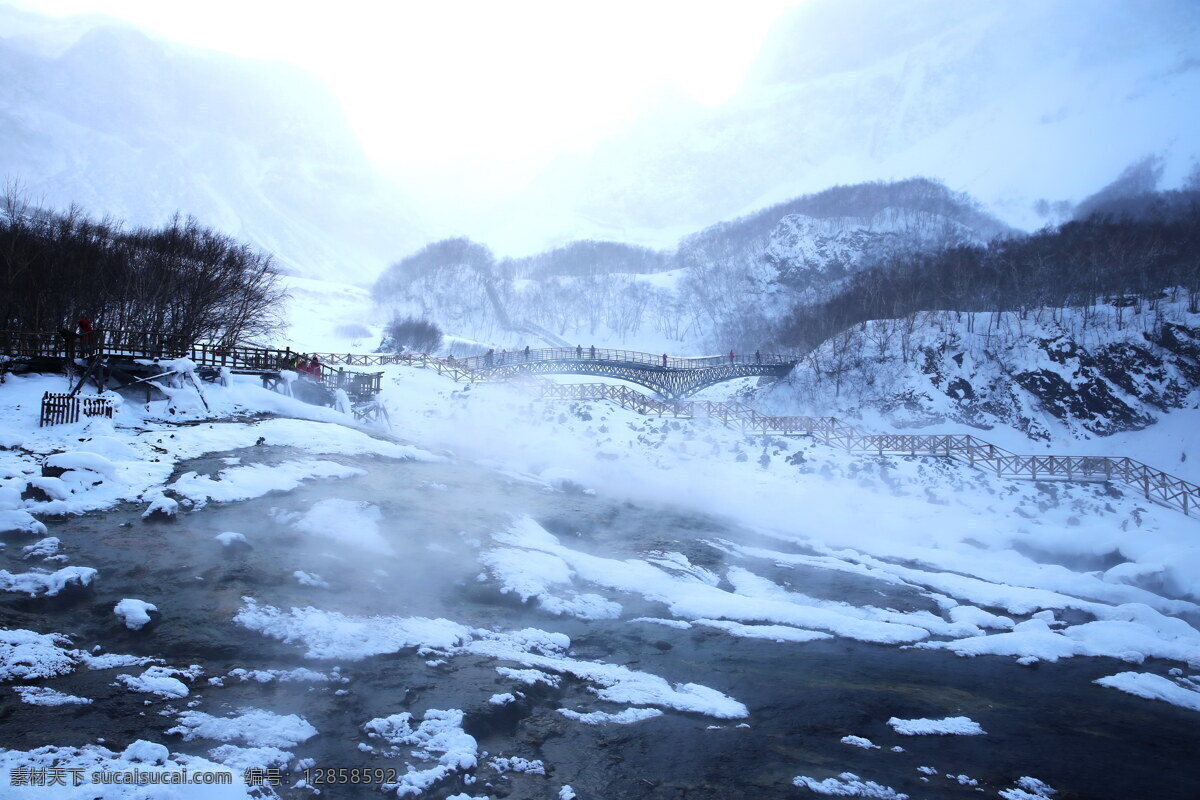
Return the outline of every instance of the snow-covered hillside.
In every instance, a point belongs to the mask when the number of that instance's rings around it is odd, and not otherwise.
[[[413,204],[396,187],[376,174],[346,122],[336,99],[311,76],[284,64],[241,59],[155,40],[115,20],[76,17],[58,23],[0,4],[0,180],[15,180],[30,200],[59,209],[76,203],[88,214],[112,216],[134,225],[159,225],[177,211],[274,254],[284,269],[313,277],[336,275],[344,280],[364,282],[374,277],[390,259],[420,243],[422,237]]]
[[[761,392],[758,401],[791,414],[799,409],[864,418],[907,429],[951,424],[1015,430],[1033,440],[1057,446],[1060,442],[1146,428],[1176,409],[1197,408],[1200,397],[1200,318],[1181,300],[1076,309],[1035,308],[1027,312],[985,313],[927,312],[899,320],[876,320],[848,329],[805,356],[788,380]]]

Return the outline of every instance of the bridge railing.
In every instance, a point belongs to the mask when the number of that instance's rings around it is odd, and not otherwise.
[[[581,400],[609,400],[644,414],[690,417],[707,416],[742,431],[784,435],[808,435],[828,444],[856,453],[883,455],[930,456],[953,458],[994,473],[999,477],[1033,480],[1062,480],[1074,482],[1117,482],[1136,489],[1147,499],[1192,515],[1200,508],[1200,486],[1127,457],[1095,456],[1025,455],[1015,453],[968,434],[875,434],[832,417],[791,416],[777,417],[762,415],[742,404],[693,401],[674,402],[655,400],[625,386],[606,384],[547,384],[542,387],[542,398]]]
[[[733,364],[746,365],[783,365],[795,363],[796,357],[774,354],[695,357],[687,358],[673,357],[637,351],[603,348],[594,348],[590,347],[532,349],[526,354],[524,350],[504,351],[458,359],[469,370],[488,369],[534,362],[601,361],[637,365],[662,369],[695,369]]]

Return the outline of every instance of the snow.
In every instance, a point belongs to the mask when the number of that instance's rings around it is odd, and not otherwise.
[[[870,740],[866,738],[853,735],[848,735],[841,738],[840,742],[851,746],[861,748],[866,750],[875,749],[881,749],[880,746],[876,745]]]
[[[293,608],[288,614],[273,606],[261,606],[252,598],[243,598],[245,604],[234,617],[234,621],[249,629],[286,642],[298,642],[304,645],[308,658],[337,659],[355,661],[375,655],[395,652],[410,647],[428,647],[444,650],[454,648],[470,636],[470,629],[446,619],[376,617],[354,617],[335,612],[325,612],[310,606],[303,609]]]
[[[43,466],[67,470],[86,470],[97,473],[110,480],[118,481],[118,470],[116,465],[106,457],[97,454],[86,452],[65,452],[50,456],[44,462]]]
[[[0,509],[0,533],[20,532],[35,535],[44,535],[48,532],[46,526],[26,511],[19,509]]]
[[[92,704],[93,700],[63,693],[48,687],[22,686],[12,686],[13,690],[18,694],[24,703],[41,706],[80,705]]]
[[[150,666],[139,676],[123,674],[116,676],[116,680],[128,689],[135,692],[153,694],[159,697],[177,699],[188,696],[189,692],[188,686],[176,676],[192,677],[190,673],[172,668],[160,666]]]
[[[429,709],[424,713],[424,719],[414,726],[415,719],[411,713],[405,712],[372,719],[362,726],[369,738],[382,740],[396,749],[405,748],[417,761],[436,762],[426,769],[417,769],[410,764],[407,772],[401,776],[395,791],[399,797],[421,794],[435,784],[458,772],[476,767],[477,761],[477,741],[462,730],[463,711],[454,709],[447,710]]]
[[[285,492],[293,490],[307,480],[320,479],[347,478],[366,474],[363,470],[324,460],[292,461],[274,465],[255,465],[234,467],[220,472],[216,478],[199,475],[195,472],[186,472],[168,487],[193,502],[200,508],[210,500],[225,503],[260,497],[273,492]]]
[[[546,775],[544,763],[540,760],[533,760],[520,757],[494,757],[489,760],[489,764],[499,773],[514,772],[527,774]]]
[[[314,503],[304,515],[292,525],[301,532],[328,538],[334,542],[381,555],[394,555],[395,551],[380,533],[381,512],[377,506],[367,502],[336,499],[326,499]]]
[[[1004,800],[1050,800],[1057,792],[1041,780],[1027,776],[1023,776],[1016,781],[1016,787],[1002,790],[997,794]]]
[[[26,751],[0,749],[0,770],[6,775],[19,768],[38,770],[63,769],[70,783],[73,769],[84,778],[84,783],[72,792],[71,788],[51,792],[54,796],[83,799],[101,796],[106,800],[173,800],[185,796],[191,800],[255,800],[257,793],[243,782],[241,774],[201,757],[178,754],[171,756],[165,746],[144,740],[135,740],[120,754],[99,745],[76,747],[45,746]],[[186,795],[171,781],[185,769],[192,774],[210,771],[224,773],[218,785],[188,785]],[[106,784],[101,788],[90,784],[93,773],[132,773],[136,770],[151,774],[139,784]],[[31,800],[48,795],[46,786],[8,786],[6,796],[19,800]]]
[[[164,495],[154,499],[142,514],[142,518],[148,518],[157,514],[168,517],[175,517],[178,513],[179,505],[177,501]]]
[[[86,567],[68,566],[51,573],[43,570],[15,574],[0,569],[0,591],[27,593],[30,597],[47,596],[54,596],[71,587],[87,587],[92,583],[98,573],[94,568]]]
[[[793,779],[794,786],[809,789],[819,795],[849,797],[876,798],[883,800],[908,800],[909,795],[898,792],[891,788],[872,781],[862,779],[850,772],[844,772],[839,775],[819,781],[809,777],[798,776]]]
[[[22,547],[22,553],[24,559],[36,558],[47,559],[56,555],[59,551],[61,544],[59,537],[48,537],[38,541],[35,544]]]
[[[502,706],[516,702],[516,697],[511,693],[498,693],[491,696],[488,701],[489,705]]]
[[[1150,673],[1124,672],[1096,679],[1093,683],[1123,691],[1141,698],[1164,701],[1180,707],[1200,712],[1200,692],[1195,688],[1188,688],[1181,684],[1164,677]]]
[[[238,543],[245,544],[249,544],[245,535],[239,532],[227,531],[216,535],[214,538],[224,546],[229,547]]]
[[[176,726],[167,730],[167,734],[180,734],[186,742],[199,738],[212,739],[224,742],[241,742],[253,748],[283,748],[292,747],[316,735],[318,731],[302,717],[294,714],[282,715],[261,709],[242,708],[234,716],[218,717],[197,711],[185,711],[178,714]]]
[[[125,598],[121,600],[113,609],[114,613],[122,620],[126,627],[132,630],[139,630],[152,620],[147,612],[158,610],[156,605],[141,600]]]
[[[908,736],[929,735],[982,735],[986,733],[979,724],[964,716],[958,716],[939,719],[929,719],[925,718],[909,719],[890,718],[886,723],[899,734]]]
[[[329,589],[331,586],[318,575],[301,570],[294,570],[293,575],[301,585],[317,588]]]
[[[228,673],[228,678],[236,678],[242,681],[253,681],[259,683],[286,682],[313,682],[322,683],[334,680],[346,681],[338,677],[335,670],[333,676],[300,667],[289,670],[270,669],[266,670],[249,670],[242,668],[235,668]]]
[[[495,671],[504,676],[528,685],[545,684],[554,687],[560,684],[560,676],[533,669],[517,669],[506,667],[497,667]]]
[[[230,744],[225,744],[211,749],[208,753],[213,760],[239,771],[243,771],[256,767],[281,767],[287,764],[294,756],[291,752],[275,747],[241,747]]]
[[[569,718],[587,725],[594,725],[617,724],[626,725],[660,716],[664,713],[660,710],[653,708],[628,708],[616,713],[600,711],[583,713],[568,709],[559,708],[559,713]]]

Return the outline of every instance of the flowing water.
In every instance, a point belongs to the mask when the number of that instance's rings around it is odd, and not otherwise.
[[[834,639],[797,644],[734,637],[712,628],[679,629],[630,619],[669,616],[662,604],[622,594],[622,619],[588,621],[552,616],[479,579],[479,543],[527,513],[571,547],[611,558],[635,558],[656,551],[675,551],[720,575],[724,556],[708,539],[755,543],[759,537],[726,520],[559,491],[471,464],[404,462],[368,457],[332,457],[367,471],[362,477],[309,483],[294,491],[231,504],[211,504],[171,521],[145,522],[134,507],[46,522],[73,564],[100,570],[94,587],[50,599],[0,595],[4,626],[70,635],[76,647],[161,658],[175,668],[198,664],[205,672],[183,700],[163,700],[113,684],[117,673],[140,674],[140,668],[76,672],[36,683],[95,700],[94,704],[44,707],[23,704],[11,691],[0,692],[0,746],[17,749],[98,742],[118,751],[138,737],[166,743],[173,751],[201,754],[220,743],[164,734],[189,702],[218,717],[246,706],[302,716],[321,733],[290,750],[320,767],[404,767],[404,763],[360,752],[365,721],[403,711],[461,708],[482,752],[544,759],[548,775],[496,774],[481,757],[474,786],[455,776],[426,794],[554,798],[567,783],[583,798],[783,798],[815,796],[790,784],[795,774],[823,778],[846,770],[918,798],[981,796],[975,788],[944,776],[965,774],[992,796],[1024,774],[1039,777],[1070,798],[1200,798],[1196,713],[1092,686],[1090,680],[1131,668],[1105,659],[1076,659],[1029,669],[1003,658],[975,658]],[[587,726],[557,713],[558,708],[603,708],[584,682],[566,676],[558,687],[522,686],[497,675],[495,658],[461,653],[432,666],[411,648],[357,661],[308,659],[301,644],[280,642],[232,623],[246,596],[283,609],[311,606],[344,614],[443,617],[469,626],[509,631],[533,626],[570,635],[572,657],[623,665],[680,683],[697,682],[738,699],[750,709],[746,720],[723,720],[677,711],[630,725]],[[813,596],[908,610],[935,607],[918,593],[847,573],[766,566],[757,572]],[[296,531],[293,517],[330,498],[370,502],[382,510],[380,532],[396,555],[370,554],[339,541]],[[966,714],[986,727],[986,736],[902,737],[885,725],[888,718],[938,717]],[[226,681],[218,688],[205,681],[238,668],[330,671],[337,665],[348,683]],[[179,471],[219,472],[234,457],[244,464],[272,464],[305,457],[285,448],[257,447],[186,462]],[[161,617],[141,632],[124,628],[111,609],[126,596],[157,604]],[[24,571],[20,536],[9,535],[0,562],[9,571]],[[326,787],[326,797],[377,796],[377,788]],[[867,751],[839,743],[847,733],[867,737],[884,748]],[[320,575],[330,588],[305,587],[292,575],[296,569]],[[224,546],[213,537],[228,530],[243,533],[251,546]],[[492,694],[520,690],[526,696],[504,707],[487,703]],[[923,783],[916,768],[925,764],[939,772]],[[312,796],[286,785],[277,790],[284,797]]]

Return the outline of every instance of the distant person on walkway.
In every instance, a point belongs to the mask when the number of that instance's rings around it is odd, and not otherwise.
[[[91,322],[86,315],[81,314],[77,321],[77,330],[79,338],[79,342],[82,348],[90,347],[93,341],[93,327]]]
[[[733,364],[735,360],[735,354],[733,350],[731,349],[729,353],[729,359],[731,364]]]
[[[318,357],[315,353],[312,357],[309,367],[310,374],[315,381],[320,381],[322,376],[321,364]]]
[[[65,355],[68,360],[73,360],[75,355],[75,343],[78,338],[77,333],[68,329],[64,326],[59,329],[59,334],[62,338],[64,342],[64,349]]]
[[[667,363],[668,357],[666,353],[665,352],[662,356],[662,364],[663,368],[667,368]]]
[[[762,362],[761,352],[757,350],[756,349],[755,356],[756,363],[761,364]]]
[[[530,356],[530,348],[527,344],[524,349],[524,360],[529,362]]]
[[[581,345],[577,345],[576,351],[577,359],[582,359],[582,347]]]
[[[596,349],[594,345],[591,345],[589,349],[590,349],[590,357],[593,361],[596,357]]]
[[[503,365],[506,363],[508,354],[506,349],[503,349],[500,357],[499,364]]]

